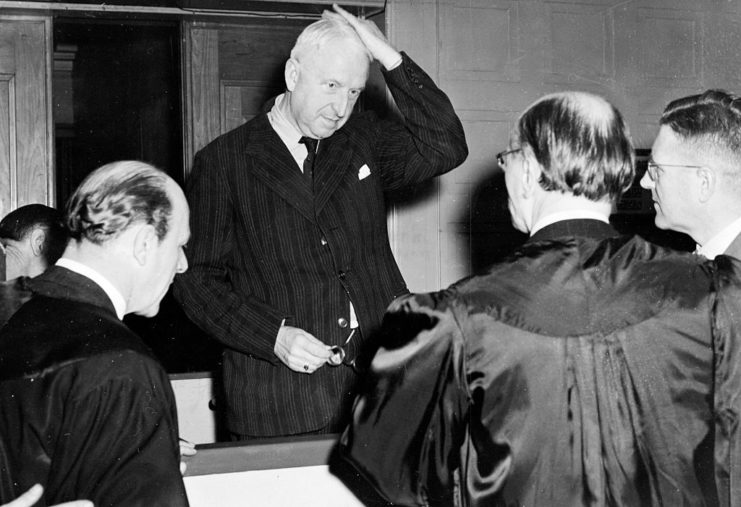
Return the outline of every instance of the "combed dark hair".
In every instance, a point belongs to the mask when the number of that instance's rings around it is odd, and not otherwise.
[[[701,148],[712,151],[725,151],[724,155],[729,156],[737,162],[741,162],[741,98],[722,90],[712,89],[703,93],[682,98],[670,102],[662,114],[660,124],[669,126],[680,138]]]
[[[72,237],[79,242],[83,238],[98,245],[116,237],[130,226],[137,223],[145,223],[154,226],[158,239],[162,239],[166,236],[172,209],[172,203],[168,195],[166,186],[168,179],[165,173],[150,165],[139,161],[119,161],[102,166],[88,175],[68,201],[66,215],[66,223]]]
[[[631,186],[635,172],[635,155],[628,127],[619,111],[604,98],[583,92],[562,92],[543,97],[537,101],[522,114],[516,126],[514,135],[523,149],[529,148],[543,169],[539,183],[546,191],[558,190],[597,201],[608,197],[613,202]]]
[[[36,228],[42,228],[45,232],[45,240],[42,246],[42,253],[48,265],[54,264],[61,256],[66,246],[68,238],[68,233],[63,223],[62,214],[54,208],[41,204],[28,204],[20,207],[5,216],[0,223],[0,238],[21,241]]]

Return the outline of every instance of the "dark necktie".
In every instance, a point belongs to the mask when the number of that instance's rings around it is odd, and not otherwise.
[[[303,171],[304,175],[311,186],[313,182],[313,173],[316,155],[316,151],[319,140],[303,136],[299,142],[306,145],[307,155],[303,163]]]

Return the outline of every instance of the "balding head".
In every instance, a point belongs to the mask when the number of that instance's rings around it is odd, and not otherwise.
[[[121,293],[126,301],[126,312],[149,316],[156,315],[160,303],[177,273],[183,272],[188,268],[183,249],[189,238],[189,210],[185,196],[175,181],[163,172],[148,164],[136,161],[122,161],[108,164],[94,171],[82,182],[69,201],[66,219],[73,239],[65,252],[64,256],[93,268],[109,280]]]
[[[534,157],[542,168],[540,184],[543,189],[568,193],[595,201],[609,200],[614,202],[631,185],[634,175],[634,150],[627,126],[620,112],[604,98],[584,92],[562,92],[545,96],[539,99],[523,112],[513,132],[511,144],[527,149]]]

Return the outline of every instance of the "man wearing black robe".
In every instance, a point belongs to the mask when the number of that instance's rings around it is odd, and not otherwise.
[[[189,238],[188,209],[184,194],[172,179],[149,165],[138,162],[117,162],[100,168],[88,176],[70,200],[67,223],[73,239],[54,267],[29,282],[33,297],[10,320],[0,334],[0,504],[11,501],[36,483],[44,486],[43,506],[85,498],[101,506],[188,506],[179,466],[178,435],[174,398],[167,375],[143,343],[121,322],[124,314],[156,315],[159,303],[176,274],[188,268],[182,248]]]
[[[355,404],[353,421],[340,440],[338,469],[349,478],[345,464],[382,499],[397,505],[533,506],[618,505],[701,505],[716,502],[712,460],[712,415],[713,357],[710,328],[711,274],[700,258],[659,248],[637,237],[620,237],[607,221],[613,204],[631,183],[634,172],[633,149],[621,113],[599,96],[570,92],[543,97],[526,110],[517,122],[507,150],[497,156],[505,175],[513,223],[531,238],[508,259],[481,275],[465,279],[440,292],[407,296],[393,303],[384,319],[382,345],[372,362],[369,380]]]

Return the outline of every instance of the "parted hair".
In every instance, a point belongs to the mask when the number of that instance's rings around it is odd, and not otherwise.
[[[168,176],[160,170],[146,163],[137,161],[118,161],[103,166],[90,173],[80,185],[68,201],[66,213],[66,221],[71,237],[79,242],[83,239],[99,245],[116,237],[132,225],[142,223],[154,226],[159,241],[166,236],[172,211],[172,203],[167,191]]]
[[[63,222],[62,215],[57,209],[41,204],[28,204],[20,207],[6,215],[0,222],[0,238],[21,241],[36,228],[44,229],[45,235],[41,252],[46,261],[50,265],[55,263],[61,256],[67,244],[68,234]]]
[[[328,14],[324,14],[322,18],[306,27],[301,33],[297,39],[291,51],[290,57],[300,61],[303,55],[309,52],[320,50],[324,44],[332,40],[340,40],[348,44],[353,45],[368,58],[369,63],[372,61],[372,55],[349,23],[337,15]]]
[[[607,198],[613,202],[631,186],[635,172],[635,154],[629,130],[623,116],[610,102],[599,96],[583,92],[561,92],[542,97],[529,107],[520,117],[515,127],[513,136],[523,149],[529,149],[543,169],[539,183],[544,190],[565,192],[597,201]]]
[[[693,95],[678,99],[669,103],[662,114],[660,124],[668,126],[677,135],[696,149],[711,154],[719,155],[728,159],[735,166],[741,165],[741,98],[722,90],[710,89],[701,94]]]

